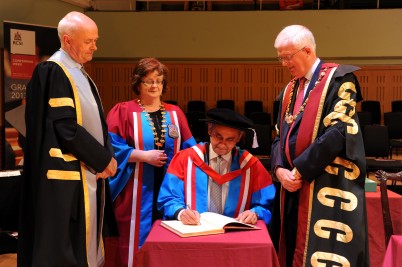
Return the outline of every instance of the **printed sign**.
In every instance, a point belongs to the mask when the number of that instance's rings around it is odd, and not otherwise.
[[[25,131],[25,103],[26,89],[35,67],[40,62],[47,59],[61,47],[56,28],[22,23],[4,21],[4,67],[3,86],[4,90],[2,108],[3,114],[2,114],[4,125],[1,125],[3,131],[1,136],[2,148],[11,147],[12,151],[3,149],[2,154],[1,165],[2,169],[21,168],[23,163],[23,151]],[[14,166],[9,166],[10,162],[15,162]],[[9,160],[12,156],[16,160]]]
[[[11,54],[35,55],[36,55],[35,43],[35,31],[30,31],[18,29],[10,29],[10,50]]]

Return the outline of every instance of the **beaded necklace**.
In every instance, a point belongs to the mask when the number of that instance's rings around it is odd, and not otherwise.
[[[154,140],[154,142],[158,150],[162,148],[165,141],[167,124],[166,126],[166,112],[162,103],[161,101],[160,105],[160,111],[162,119],[161,122],[161,126],[159,123],[158,125],[161,130],[161,134],[159,137],[155,126],[154,121],[146,110],[140,99],[136,99],[143,112],[146,113],[145,116],[153,132]],[[157,118],[156,119],[158,122]]]
[[[296,119],[301,112],[303,112],[308,101],[311,91],[316,87],[326,74],[328,67],[325,67],[323,71],[321,71],[319,76],[312,89],[308,92],[308,96],[307,97],[304,101],[302,105],[300,107],[298,111],[295,115],[293,115],[289,112],[290,108],[291,102],[293,95],[296,82],[296,80],[293,80],[289,98],[290,100],[287,106],[285,113],[285,120],[288,125],[291,125]]]

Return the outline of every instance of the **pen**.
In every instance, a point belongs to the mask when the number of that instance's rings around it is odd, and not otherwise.
[[[196,213],[192,210],[190,205],[191,204],[187,204],[186,206],[188,210],[191,210],[191,211],[195,217],[197,217]],[[201,224],[199,220],[198,223],[199,226]]]

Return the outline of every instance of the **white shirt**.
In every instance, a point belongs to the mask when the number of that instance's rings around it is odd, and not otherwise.
[[[320,60],[321,59],[317,58],[312,67],[306,74],[304,77],[306,78],[306,80],[304,85],[304,89],[308,88],[310,82],[312,78],[313,74],[315,71],[320,61]],[[304,98],[305,96],[305,95],[307,91],[308,90],[304,90]]]
[[[221,164],[220,171],[222,175],[227,173],[229,170],[231,163],[232,156],[231,152],[221,156],[222,158]],[[214,152],[210,143],[209,148],[209,165],[212,169],[216,170],[217,168],[216,163],[217,165],[217,159],[219,155]],[[225,182],[227,183],[222,184],[222,210],[224,210],[225,203],[227,198],[229,185],[229,182]],[[208,181],[208,208],[210,204],[210,184],[212,180],[209,176]],[[184,210],[184,209],[179,212],[179,213],[177,217],[179,221],[181,216],[181,215]]]
[[[220,173],[221,175],[225,174],[230,171],[230,168],[232,156],[231,150],[230,152],[226,154],[221,156],[222,158],[220,169]],[[209,165],[212,169],[217,170],[217,159],[219,155],[214,152],[212,148],[212,145],[210,143],[209,148]],[[222,184],[222,210],[224,210],[225,203],[227,198],[229,185],[229,182],[225,182],[227,183]],[[208,208],[210,204],[210,185],[212,180],[213,179],[209,177],[208,186]]]

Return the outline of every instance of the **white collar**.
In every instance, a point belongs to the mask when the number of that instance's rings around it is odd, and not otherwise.
[[[74,60],[72,58],[66,51],[61,48],[59,49],[60,51],[63,55],[64,59],[65,59],[64,64],[69,65],[67,66],[71,68],[75,68],[82,69],[80,68],[84,65],[82,65]]]
[[[303,76],[309,81],[311,81],[313,74],[315,71],[320,61],[320,60],[318,57],[316,60],[309,71]]]

